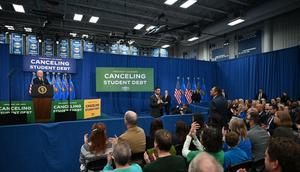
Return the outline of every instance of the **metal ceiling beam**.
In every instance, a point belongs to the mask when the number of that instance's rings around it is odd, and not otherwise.
[[[224,14],[228,14],[228,12],[226,12],[226,11],[214,8],[205,6],[198,3],[194,4],[195,8],[199,7],[197,8],[202,8],[202,9],[214,12]]]
[[[177,19],[179,18],[183,18],[186,20],[202,20],[210,22],[213,22],[214,20],[210,18],[204,17],[200,17],[199,15],[184,11],[180,12],[175,12],[180,10],[182,10],[174,7],[169,7],[165,8],[161,6],[153,5],[153,2],[149,3],[143,3],[143,1],[135,0],[127,0],[126,3],[126,4],[130,6],[127,7],[132,7],[136,10],[144,9],[148,9],[152,11],[156,11],[158,14],[162,13],[169,14],[169,16],[171,16]],[[113,4],[116,4],[120,6],[124,6],[125,2],[124,2],[117,0],[100,0],[102,1],[109,2],[113,2]],[[212,9],[215,10],[217,9]],[[206,8],[208,8],[207,6]]]
[[[250,6],[250,4],[249,3],[238,0],[227,0],[229,1],[237,4],[246,6]]]

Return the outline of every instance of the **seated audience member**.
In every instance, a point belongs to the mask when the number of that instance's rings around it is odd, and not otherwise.
[[[150,126],[150,135],[146,137],[146,149],[149,149],[154,147],[154,135],[157,130],[162,129],[163,129],[163,123],[160,118],[154,118],[151,123]]]
[[[191,162],[189,166],[189,168],[188,172],[222,172],[224,171],[222,166],[216,161],[214,157],[213,157],[207,153],[203,152],[195,157]]]
[[[292,123],[291,118],[288,112],[284,111],[279,111],[275,113],[275,116],[274,121],[277,126],[274,131],[272,136],[275,137],[286,137],[292,139],[296,142],[300,142],[299,141],[297,137],[297,135],[292,129]]]
[[[227,169],[232,166],[243,162],[248,160],[248,157],[246,153],[237,146],[239,142],[239,135],[236,133],[234,132],[230,132],[225,135],[225,141],[226,143],[229,147],[229,149],[225,152],[224,157],[224,169]]]
[[[260,123],[259,114],[256,112],[251,112],[248,110],[249,113],[247,113],[247,118],[246,122],[249,124],[250,128],[250,129],[247,134],[251,142],[252,147],[252,151],[253,157],[255,161],[260,159],[264,158],[264,154],[269,140],[270,136],[266,130],[264,128],[260,127]]]
[[[277,138],[272,138],[269,142],[267,149],[265,153],[265,167],[266,171],[271,172],[299,172],[300,170],[300,165],[299,161],[300,157],[300,148],[299,144],[296,144],[293,140],[288,138],[279,137]]]
[[[178,121],[176,122],[175,137],[173,139],[173,144],[176,145],[183,145],[183,144],[185,140],[186,136],[188,133],[189,132],[188,127],[184,121]]]
[[[271,99],[271,105],[277,105],[277,103],[275,99]]]
[[[84,143],[81,148],[80,155],[80,165],[81,163],[80,170],[82,172],[87,172],[88,170],[86,167],[87,163],[101,158],[106,157],[108,153],[112,151],[111,147],[106,136],[106,128],[104,124],[100,123],[97,123],[93,124],[90,138],[88,138],[88,134],[84,134]]]
[[[203,129],[200,141],[198,139],[196,135],[196,131],[200,126],[195,122],[193,122],[189,133],[186,137],[182,152],[182,155],[187,158],[188,163],[189,162],[198,154],[204,152],[206,152],[212,156],[222,165],[223,165],[224,161],[224,153],[222,149],[222,134],[220,130],[219,129],[210,127]],[[191,142],[193,138],[193,144],[197,147],[198,151],[194,151],[188,150]]]
[[[272,104],[271,109],[268,115],[268,118],[265,124],[262,125],[263,127],[267,129],[267,132],[268,130],[271,135],[272,135],[275,128],[276,128],[276,124],[274,122],[275,114],[278,110],[278,106],[277,105],[273,105]]]
[[[152,155],[148,155],[146,151],[144,154],[144,159],[146,163],[146,164],[143,169],[144,172],[156,172],[167,171],[178,172],[182,172],[186,171],[186,164],[184,158],[180,156],[172,155],[171,156],[170,150],[172,146],[172,138],[171,133],[165,130],[162,129],[157,131],[156,130],[154,142],[155,148],[158,154],[158,156]],[[149,156],[153,156],[154,161],[152,163],[150,160]]]
[[[229,129],[234,132],[236,132],[239,136],[240,140],[238,146],[241,149],[247,154],[248,158],[248,159],[252,159],[252,148],[250,139],[247,136],[247,128],[245,123],[244,120],[237,118],[232,118],[229,123]],[[224,145],[224,151],[228,150],[227,149],[227,145],[225,143]]]
[[[287,103],[290,99],[287,92],[284,91],[281,96],[280,99],[281,99],[281,103],[285,104],[286,106],[287,104]]]
[[[132,153],[141,153],[145,151],[146,147],[146,140],[145,133],[143,129],[137,126],[137,115],[135,112],[131,111],[127,111],[124,116],[124,121],[127,128],[127,130],[117,139],[124,141],[125,141],[130,145]]]
[[[256,103],[256,108],[258,111],[261,122],[262,123],[266,123],[266,121],[268,117],[266,113],[263,105],[259,103],[257,105]]]
[[[129,164],[131,156],[131,149],[129,145],[125,142],[119,141],[113,146],[113,150],[112,154],[108,154],[107,157],[107,165],[103,168],[103,172],[111,171],[118,172],[142,172],[142,168],[137,164],[135,163]],[[116,167],[116,169],[113,169],[112,165],[112,159],[114,160]]]
[[[259,92],[256,94],[255,99],[255,100],[259,100],[259,101],[263,98],[267,100],[267,96],[266,95],[262,89],[259,89]]]

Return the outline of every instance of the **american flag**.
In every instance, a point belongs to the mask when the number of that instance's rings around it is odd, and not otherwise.
[[[174,95],[179,105],[180,103],[181,105],[181,93],[180,89],[175,88],[175,90]]]
[[[180,88],[179,77],[177,77],[177,81],[175,90],[174,95],[174,96],[176,99],[178,104],[181,104],[182,103],[181,98],[181,92]]]
[[[185,96],[188,104],[192,103],[192,93],[190,81],[189,77],[186,79],[188,79],[187,86],[185,92]]]
[[[33,79],[36,77],[34,71],[32,74],[31,84],[30,82],[28,93],[29,92],[30,95],[32,92]]]
[[[192,95],[192,90],[188,89],[185,91],[185,96],[187,100],[187,101],[189,105],[192,101],[192,97],[191,99]]]

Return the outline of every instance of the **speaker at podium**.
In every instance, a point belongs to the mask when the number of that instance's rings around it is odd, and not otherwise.
[[[43,85],[34,84],[33,86],[32,84],[31,95],[32,99],[34,108],[35,116],[35,122],[49,122],[51,117],[52,98],[54,93],[52,85]]]

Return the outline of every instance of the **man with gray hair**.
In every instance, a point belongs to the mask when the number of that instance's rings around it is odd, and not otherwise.
[[[137,126],[137,114],[133,111],[127,111],[124,116],[124,122],[127,128],[127,130],[120,136],[119,136],[118,140],[125,141],[130,145],[132,153],[142,153],[145,151],[146,147],[146,138],[145,133],[143,129]]]
[[[118,142],[117,144],[113,146],[113,150],[112,154],[108,154],[107,157],[107,164],[103,169],[104,172],[107,171],[130,172],[142,172],[142,171],[141,167],[137,164],[135,163],[129,164],[131,156],[131,150],[129,145],[125,142]],[[116,166],[116,168],[114,171],[112,165],[112,160],[113,158]]]
[[[203,153],[198,154],[191,162],[189,166],[189,168],[188,172],[222,172],[224,171],[223,168],[212,156],[205,152],[201,152]]]
[[[49,81],[45,78],[44,77],[43,71],[42,70],[38,70],[37,73],[37,77],[33,79],[33,84],[38,85],[49,85]]]

